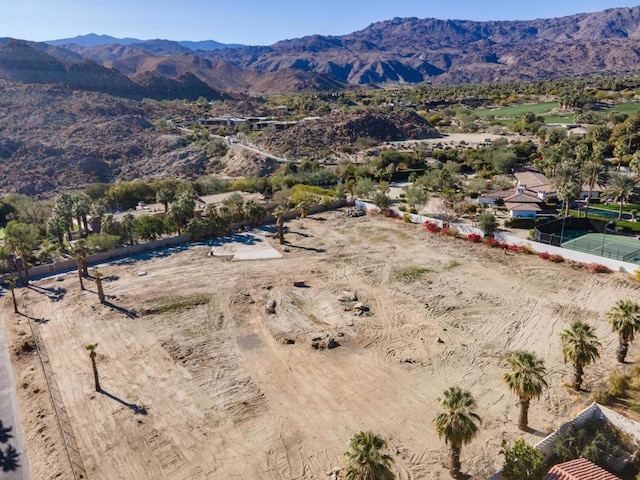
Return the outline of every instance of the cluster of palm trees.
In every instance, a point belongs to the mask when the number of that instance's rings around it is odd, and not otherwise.
[[[443,409],[433,420],[438,435],[449,447],[449,469],[451,477],[456,479],[462,477],[460,456],[462,447],[472,441],[478,433],[481,418],[475,411],[478,404],[470,391],[455,386],[446,389],[438,400]],[[503,375],[503,381],[518,398],[520,407],[518,421],[518,428],[524,431],[528,430],[528,414],[531,401],[540,398],[547,387],[545,362],[530,351],[516,351],[506,360],[512,369]],[[345,480],[386,480],[394,478],[390,469],[392,458],[382,453],[386,445],[383,439],[370,432],[360,432],[351,438],[348,451],[345,455],[348,465],[345,471]],[[564,358],[572,363],[574,368],[573,388],[577,391],[581,390],[583,379],[584,367],[592,363],[599,358],[601,345],[596,336],[592,325],[581,321],[573,321],[569,327],[560,333]],[[640,305],[632,300],[619,300],[606,314],[606,318],[619,338],[619,345],[616,356],[618,362],[624,362],[630,344],[640,328]]]
[[[622,219],[623,205],[631,200],[638,192],[640,184],[637,177],[620,173],[620,161],[616,172],[609,174],[604,163],[606,144],[602,142],[596,142],[591,146],[585,143],[577,144],[573,150],[566,142],[560,142],[549,150],[549,160],[553,161],[553,183],[557,191],[558,199],[563,202],[564,217],[568,217],[570,202],[578,198],[584,185],[588,187],[588,193],[586,200],[587,212],[595,185],[607,185],[601,197],[619,204],[619,211],[618,220]],[[627,147],[622,143],[613,152],[620,160],[624,154],[620,146]],[[640,153],[639,155],[635,164],[640,164]]]

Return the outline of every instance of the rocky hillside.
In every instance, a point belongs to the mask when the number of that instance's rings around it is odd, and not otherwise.
[[[282,132],[272,133],[263,136],[259,143],[268,151],[283,155],[315,157],[319,151],[326,150],[335,152],[345,145],[353,145],[361,138],[367,138],[375,139],[378,143],[399,140],[432,138],[440,136],[437,130],[426,120],[413,111],[403,111],[395,112],[378,109],[370,109],[361,111],[335,112],[316,120],[303,121]]]
[[[190,117],[195,114],[180,102],[162,104],[124,99],[100,93],[77,91],[64,86],[26,85],[0,80],[0,192],[14,191],[30,194],[44,193],[58,189],[77,188],[91,182],[109,182],[117,179],[128,180],[147,177],[195,178],[207,172],[210,161],[201,147],[191,146],[180,136],[168,134],[154,125],[155,121],[167,115]]]

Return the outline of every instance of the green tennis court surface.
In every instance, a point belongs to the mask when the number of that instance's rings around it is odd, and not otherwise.
[[[588,233],[573,239],[563,242],[561,247],[569,249],[613,259],[636,263],[640,260],[640,242],[637,238],[614,235],[610,234]]]

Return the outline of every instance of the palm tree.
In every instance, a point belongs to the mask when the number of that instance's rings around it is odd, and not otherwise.
[[[391,480],[395,478],[390,468],[393,461],[392,457],[381,452],[387,446],[386,441],[377,435],[371,432],[359,432],[350,439],[345,457],[348,464],[344,476],[345,480]]]
[[[515,351],[507,361],[511,365],[512,371],[504,374],[503,379],[511,391],[519,397],[520,402],[520,410],[518,422],[518,428],[526,431],[528,427],[528,412],[531,400],[540,398],[544,388],[548,387],[547,383],[545,379],[546,372],[543,361],[537,358],[534,353],[525,351]]]
[[[603,185],[606,181],[606,171],[603,163],[601,159],[594,155],[592,155],[591,159],[584,164],[583,173],[587,187],[589,187],[588,194],[586,198],[586,210],[585,217],[588,217],[588,210],[595,185]]]
[[[632,300],[619,300],[606,314],[608,320],[612,326],[613,331],[619,334],[619,346],[617,352],[617,362],[624,363],[628,349],[629,343],[633,341],[636,333],[640,327],[640,305]]]
[[[623,204],[628,202],[637,192],[638,188],[638,179],[624,174],[614,173],[611,177],[611,181],[603,193],[603,197],[612,199],[615,202],[619,202],[620,206],[619,209],[618,220],[622,220]]]
[[[9,285],[12,297],[13,304],[14,308],[14,313],[19,313],[15,291],[17,280],[18,279],[14,276],[10,276],[6,278],[6,279]]]
[[[580,188],[578,187],[579,177],[578,171],[574,163],[570,162],[563,162],[560,167],[556,171],[553,183],[557,191],[558,198],[563,201],[564,213],[564,217],[568,217],[570,202],[579,196],[579,192]]]
[[[565,360],[571,361],[574,366],[574,380],[573,387],[575,391],[580,391],[583,378],[583,370],[584,366],[591,364],[599,357],[599,350],[601,345],[596,336],[592,326],[584,322],[578,321],[574,321],[569,328],[560,333],[562,344],[562,350]]]
[[[89,351],[89,355],[91,360],[94,377],[95,387],[95,392],[100,392],[101,390],[96,362],[96,351],[95,351],[98,346],[97,342],[96,344],[90,344],[85,346],[85,350]]]
[[[103,304],[105,303],[105,297],[103,289],[102,282],[103,274],[96,269],[93,272],[93,276],[95,280],[99,298],[100,303]]]
[[[300,219],[302,219],[306,218],[310,210],[312,204],[312,200],[308,198],[306,198],[301,200],[297,203],[296,207],[300,212]]]
[[[622,160],[625,155],[628,154],[628,149],[626,144],[624,143],[620,143],[616,145],[615,145],[613,153],[613,155],[618,159],[617,168],[618,173],[620,170]]]
[[[463,445],[468,444],[476,436],[481,419],[473,410],[476,406],[476,401],[470,392],[457,387],[451,387],[443,392],[443,397],[438,400],[445,410],[433,419],[439,437],[444,439],[446,444],[450,445],[450,474],[452,478],[461,478],[461,471],[460,452]]]
[[[280,245],[284,244],[284,218],[283,218],[285,211],[284,207],[278,205],[274,211],[273,215],[276,219],[276,223],[279,241]]]
[[[79,282],[81,290],[84,290],[83,277],[88,273],[86,263],[87,259],[87,255],[86,246],[83,240],[78,240],[75,244],[72,251],[72,254],[77,264],[77,269]]]

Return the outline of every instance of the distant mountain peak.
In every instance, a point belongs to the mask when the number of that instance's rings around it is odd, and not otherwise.
[[[195,41],[176,41],[164,39],[155,39],[143,40],[135,38],[118,38],[102,34],[89,33],[89,34],[68,38],[47,41],[43,43],[57,46],[74,44],[83,47],[93,47],[116,44],[125,46],[137,44],[157,44],[166,42],[168,44],[176,44],[193,51],[200,50],[214,50],[224,48],[238,48],[245,45],[233,44],[225,44],[213,40]]]

